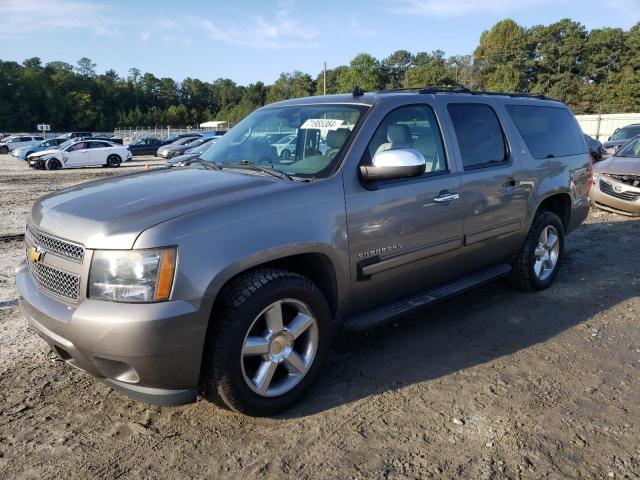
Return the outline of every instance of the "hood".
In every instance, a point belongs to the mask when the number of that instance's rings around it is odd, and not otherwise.
[[[225,171],[192,168],[160,169],[90,182],[44,196],[35,202],[31,211],[30,222],[35,226],[54,235],[84,244],[88,248],[131,249],[137,237],[141,232],[164,221],[201,209],[220,207],[228,203],[291,187],[297,182],[284,182],[268,177]]]
[[[48,149],[46,150],[40,151],[35,153],[31,155],[34,159],[35,158],[43,156],[50,154],[54,154],[60,151],[56,149]]]
[[[594,170],[598,173],[604,173],[618,175],[640,175],[640,158],[634,157],[626,157],[612,156],[594,165]]]

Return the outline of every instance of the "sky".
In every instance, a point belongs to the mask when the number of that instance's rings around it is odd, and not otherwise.
[[[124,77],[132,66],[160,77],[166,76],[179,80],[189,77],[210,81],[220,77],[230,78],[243,85],[258,81],[272,83],[281,72],[302,71],[315,77],[326,61],[329,68],[348,63],[358,53],[367,52],[381,59],[400,48],[412,52],[442,50],[449,56],[473,53],[482,32],[503,18],[510,17],[525,26],[550,23],[567,17],[580,22],[589,29],[607,26],[628,29],[640,20],[640,0],[287,0],[177,1],[151,0],[0,0],[0,60],[22,61],[27,58],[39,56],[44,62],[59,60],[74,64],[83,56],[92,59],[99,74],[112,68]]]

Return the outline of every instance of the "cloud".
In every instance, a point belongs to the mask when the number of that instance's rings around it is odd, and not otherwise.
[[[377,34],[377,30],[372,28],[367,28],[363,26],[359,20],[358,15],[354,14],[351,15],[349,25],[347,32],[355,36],[363,38],[369,38],[374,36]]]
[[[110,7],[81,0],[49,0],[45,1],[31,0],[3,0],[1,4],[2,20],[0,24],[0,38],[19,37],[32,33],[47,33],[74,30],[88,30],[99,35],[110,35],[119,32],[120,20],[111,15]]]
[[[291,2],[281,3],[280,7],[273,18],[266,18],[262,16],[255,16],[251,21],[234,24],[215,22],[211,20],[199,20],[199,25],[208,37],[214,40],[233,45],[255,48],[279,48],[307,46],[320,34],[315,28],[301,22],[292,16],[291,9]]]
[[[480,13],[494,13],[503,14],[508,11],[524,8],[551,2],[548,0],[457,0],[451,1],[441,0],[395,0],[395,8],[388,8],[394,12],[440,18],[459,16],[465,16]]]

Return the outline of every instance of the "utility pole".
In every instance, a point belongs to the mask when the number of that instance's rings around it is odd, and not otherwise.
[[[326,88],[326,78],[327,68],[326,61],[324,62],[323,79],[323,87],[324,95],[328,94],[327,93]]]

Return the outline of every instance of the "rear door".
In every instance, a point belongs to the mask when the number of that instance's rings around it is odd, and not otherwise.
[[[427,169],[424,175],[415,178],[380,181],[370,185],[350,184],[345,185],[350,262],[354,286],[349,298],[351,311],[363,311],[394,300],[405,298],[429,287],[456,277],[460,274],[462,267],[457,261],[462,243],[462,217],[465,212],[461,202],[455,199],[447,202],[438,201],[446,194],[458,194],[461,184],[460,176],[447,154],[438,120],[431,106],[426,104],[401,106],[391,111],[381,120],[366,149],[361,164],[369,164],[377,151],[405,148],[412,148],[421,152],[427,161]]]
[[[512,154],[504,127],[495,109],[490,104],[479,101],[457,102],[453,100],[446,105],[451,122],[456,145],[463,170],[461,176],[461,195],[464,199],[463,238],[462,260],[469,270],[474,270],[503,260],[517,252],[520,246],[524,218],[527,208],[527,193],[520,184],[521,172],[516,156]]]
[[[106,164],[106,160],[108,155],[110,151],[111,145],[105,142],[95,141],[89,141],[88,144],[89,150],[88,161],[90,165],[102,165]]]

